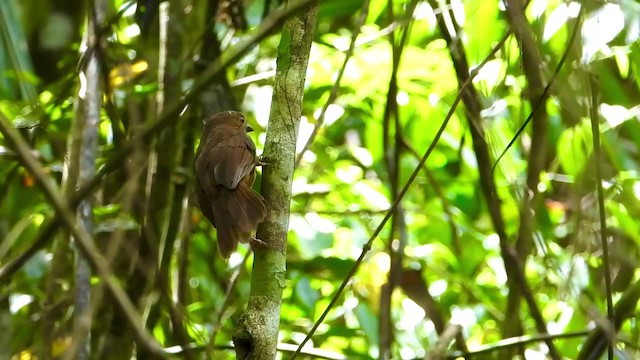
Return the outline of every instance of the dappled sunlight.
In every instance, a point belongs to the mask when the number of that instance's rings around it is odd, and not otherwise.
[[[8,359],[62,358],[105,359],[423,359],[640,359],[640,324],[637,320],[640,286],[640,8],[638,1],[486,0],[331,0],[249,1],[7,1],[0,1],[0,155],[0,279],[1,353]]]

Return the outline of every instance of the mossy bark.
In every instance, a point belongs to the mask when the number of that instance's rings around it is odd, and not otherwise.
[[[291,187],[294,169],[297,134],[302,111],[302,97],[311,44],[314,36],[317,13],[317,2],[308,9],[294,16],[285,22],[280,44],[278,49],[277,70],[264,155],[270,165],[264,168],[262,184],[262,193],[266,201],[268,212],[267,218],[258,229],[257,237],[267,243],[267,247],[255,249],[254,266],[252,274],[252,286],[246,313],[242,317],[235,330],[234,339],[238,359],[274,359],[276,354],[282,292],[286,284],[286,256],[288,224],[290,211]]]

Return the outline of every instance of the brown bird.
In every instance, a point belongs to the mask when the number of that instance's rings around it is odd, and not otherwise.
[[[203,214],[217,230],[219,251],[225,259],[236,249],[238,242],[260,241],[251,235],[265,218],[267,213],[263,197],[251,189],[255,176],[255,166],[267,164],[257,159],[255,145],[247,133],[253,130],[246,122],[242,113],[234,111],[225,111],[213,115],[205,120],[202,137],[194,160],[195,190],[198,204]]]

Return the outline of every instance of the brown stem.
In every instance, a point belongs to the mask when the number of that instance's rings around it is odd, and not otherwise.
[[[33,174],[48,200],[55,209],[57,214],[76,240],[78,245],[102,279],[113,296],[116,302],[127,316],[128,324],[133,328],[141,346],[159,355],[164,356],[165,352],[150,334],[142,327],[141,317],[132,303],[115,279],[108,263],[96,247],[90,234],[82,227],[78,227],[72,212],[68,205],[64,200],[59,189],[54,186],[54,182],[44,171],[42,167],[32,155],[29,147],[2,113],[0,115],[0,131],[4,134],[6,142],[14,148],[24,166]]]
[[[370,250],[374,241],[379,235],[391,217],[396,208],[402,200],[415,180],[439,141],[456,109],[462,98],[465,91],[470,85],[473,78],[477,75],[479,70],[491,59],[503,45],[510,36],[507,32],[482,62],[470,73],[468,79],[460,86],[460,91],[453,102],[450,109],[434,137],[434,139],[425,152],[419,163],[409,177],[406,183],[401,190],[383,219],[363,247],[361,253],[349,272],[332,297],[328,305],[299,346],[299,350],[308,342],[330,311],[335,305],[349,282],[357,272],[366,255]]]
[[[530,289],[516,253],[509,244],[500,207],[500,200],[497,194],[497,190],[491,169],[491,162],[488,148],[485,138],[480,112],[482,108],[479,95],[474,87],[470,87],[464,94],[465,111],[478,164],[481,188],[486,199],[493,225],[500,240],[501,254],[508,278],[510,293],[524,294],[539,332],[546,333],[546,325]],[[469,76],[469,67],[463,44],[452,37],[445,23],[443,12],[437,15],[438,26],[443,36],[449,45],[450,52],[459,83],[463,83]],[[551,340],[546,343],[553,359],[560,358]],[[521,327],[519,320],[513,318],[509,324],[517,328]],[[451,18],[458,33],[460,29],[452,15]],[[429,0],[432,6],[437,6],[436,0]]]
[[[315,123],[314,128],[309,138],[306,142],[302,149],[296,157],[295,166],[297,168],[304,154],[309,148],[317,136],[319,131],[323,124],[327,109],[330,105],[334,103],[337,97],[340,84],[348,63],[354,52],[357,38],[366,20],[369,10],[369,6],[370,0],[364,0],[361,8],[362,8],[360,15],[354,29],[349,47],[345,54],[345,57],[342,66],[338,72],[336,79],[332,87],[328,98],[322,109],[318,118]]]
[[[411,21],[403,29],[400,41],[396,44],[394,34],[390,33],[389,38],[392,48],[392,66],[387,95],[385,110],[383,117],[383,146],[385,150],[385,161],[389,174],[390,187],[392,200],[396,198],[399,192],[399,167],[403,136],[397,100],[398,87],[397,82],[397,76],[403,51],[411,30]],[[392,306],[391,302],[395,288],[400,284],[402,273],[404,254],[407,238],[404,209],[399,204],[395,209],[391,222],[391,229],[388,249],[391,262],[387,282],[381,290],[380,321],[380,346],[379,359],[388,359],[392,357],[391,351],[394,329],[391,313]],[[407,8],[405,17],[410,19],[418,2],[413,0]],[[388,7],[390,14],[390,19],[393,19],[393,5],[390,0]]]
[[[91,180],[80,186],[68,203],[70,207],[74,207],[94,190],[108,174],[120,168],[127,158],[140,143],[146,143],[151,137],[170,125],[176,125],[186,118],[179,115],[184,108],[200,94],[214,80],[217,75],[277,29],[287,18],[307,7],[316,0],[299,0],[290,2],[285,6],[273,11],[248,39],[233,46],[226,51],[202,73],[188,93],[168,104],[159,118],[144,125],[137,138],[124,142],[108,159]],[[23,252],[0,268],[0,283],[4,282],[27,262],[40,249],[47,245],[58,228],[62,223],[59,218],[55,217],[45,221],[35,241]]]

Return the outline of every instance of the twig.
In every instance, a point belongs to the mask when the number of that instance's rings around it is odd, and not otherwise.
[[[443,360],[445,357],[445,353],[451,342],[461,333],[462,329],[461,325],[453,324],[449,324],[446,329],[442,332],[432,350],[425,356],[425,360]]]
[[[465,356],[473,356],[486,354],[511,348],[524,346],[531,343],[544,342],[550,340],[562,339],[580,337],[586,336],[590,331],[579,331],[575,332],[558,334],[541,334],[533,336],[521,336],[504,339],[499,341],[493,345],[488,345],[480,349],[467,352],[455,352],[447,355],[447,359],[454,359]]]
[[[124,160],[136,147],[164,128],[183,120],[179,115],[186,106],[212,82],[219,73],[251,49],[256,44],[268,36],[291,15],[310,5],[314,0],[300,0],[288,2],[287,6],[272,12],[269,16],[254,33],[254,35],[246,40],[238,43],[223,53],[218,60],[202,73],[193,86],[190,92],[181,98],[168,105],[162,115],[155,121],[149,123],[139,131],[139,135],[122,144],[118,149],[96,173],[92,179],[78,189],[69,203],[69,207],[76,207],[79,201],[89,195],[107,175],[121,166]],[[60,218],[54,217],[44,222],[43,226],[36,239],[26,250],[0,269],[0,283],[2,283],[20,268],[40,249],[48,244],[60,224]]]
[[[544,89],[544,90],[536,102],[531,112],[525,121],[516,132],[516,133],[505,149],[500,154],[496,160],[492,168],[492,174],[494,174],[497,166],[500,161],[517,140],[533,118],[535,114],[542,105],[549,95],[551,88],[564,64],[575,41],[578,31],[580,28],[585,9],[585,5],[581,5],[579,12],[577,16],[576,23],[567,44],[567,46],[562,56],[557,65],[553,74]]]
[[[92,265],[96,268],[101,278],[105,283],[117,303],[121,307],[134,331],[141,345],[159,356],[166,356],[165,352],[152,336],[142,326],[141,318],[136,309],[115,279],[105,258],[101,255],[93,242],[90,234],[82,227],[77,226],[72,212],[56,187],[53,179],[46,175],[42,167],[35,159],[31,153],[29,147],[5,116],[0,113],[0,130],[4,135],[6,140],[15,150],[24,166],[31,172],[55,210],[57,215],[72,234]]]
[[[385,162],[388,169],[391,194],[391,198],[395,199],[398,193],[400,172],[399,167],[403,139],[402,128],[397,100],[398,87],[397,76],[403,51],[411,29],[412,22],[410,20],[403,29],[400,41],[396,44],[394,33],[389,33],[389,40],[392,50],[392,66],[383,118],[383,145],[385,149]],[[383,285],[380,294],[380,320],[379,324],[380,340],[379,359],[391,359],[391,350],[394,334],[391,313],[393,292],[401,281],[402,271],[402,263],[407,240],[404,208],[398,204],[391,220],[390,239],[388,249],[390,260],[390,268],[387,283]],[[418,1],[413,0],[408,6],[405,12],[405,18],[412,19]],[[387,7],[390,19],[394,19],[393,10],[393,5],[390,0]],[[398,239],[397,246],[393,246],[396,235]],[[395,132],[392,136],[392,126]],[[392,139],[395,146],[391,145]]]
[[[611,325],[615,324],[615,316],[612,295],[612,284],[611,269],[609,255],[609,249],[607,237],[606,211],[604,201],[604,196],[602,184],[602,165],[601,167],[602,155],[600,141],[598,101],[598,89],[595,75],[589,74],[589,81],[591,92],[590,116],[593,142],[593,153],[595,157],[596,183],[600,225],[601,244],[603,255],[602,257],[604,270],[607,310],[607,318]],[[615,339],[615,334],[609,334],[608,353],[609,360],[613,360],[613,346]]]
[[[327,109],[335,101],[340,85],[340,83],[346,69],[348,63],[353,54],[355,47],[357,38],[364,24],[368,14],[370,0],[364,0],[362,6],[361,14],[354,28],[350,45],[346,53],[342,66],[339,71],[336,79],[332,87],[328,98],[322,109],[309,138],[296,158],[295,167],[297,168],[304,154],[313,142],[323,124]]]
[[[242,272],[245,268],[247,262],[249,258],[253,251],[247,251],[242,261],[234,272],[231,276],[225,292],[224,299],[222,304],[218,312],[217,320],[213,327],[207,348],[207,352],[212,352],[215,342],[215,340],[219,330],[222,326],[225,311],[231,299],[231,295],[233,290],[239,279]]]
[[[462,246],[460,242],[460,237],[458,233],[458,229],[448,200],[443,192],[441,187],[438,181],[430,170],[426,166],[423,169],[428,181],[436,196],[440,200],[443,212],[446,215],[450,230],[453,249],[456,255],[460,256],[462,253]],[[405,139],[403,140],[402,146],[406,148],[412,156],[413,155],[417,160],[420,160],[420,155],[414,147]]]
[[[378,236],[392,215],[394,210],[404,197],[434,149],[438,141],[444,132],[449,121],[455,112],[457,106],[461,100],[464,92],[470,85],[473,78],[477,75],[479,71],[497,52],[509,37],[510,33],[507,32],[477,68],[471,71],[470,75],[466,82],[462,85],[459,92],[443,122],[435,135],[434,139],[426,151],[417,167],[416,167],[387,213],[364,246],[360,255],[339,287],[320,317],[315,323],[305,338],[299,346],[299,350],[308,342],[335,304],[348,284],[359,268],[364,259],[365,255],[370,251],[373,242]]]

